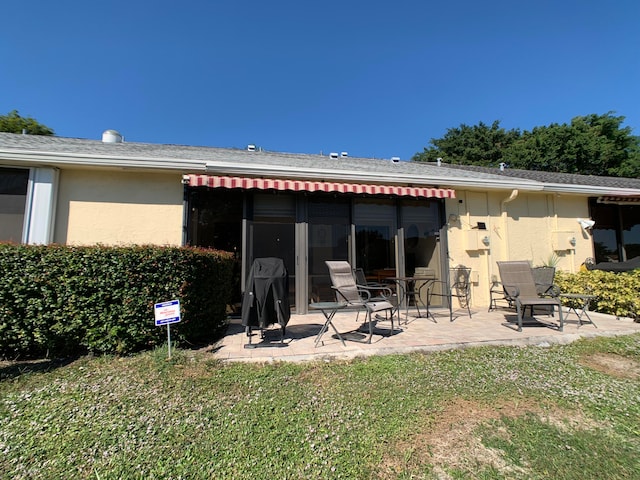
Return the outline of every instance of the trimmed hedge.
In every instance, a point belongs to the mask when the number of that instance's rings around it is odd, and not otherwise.
[[[230,300],[233,259],[230,253],[204,249],[148,246],[110,247],[101,246],[81,247],[0,244],[0,358],[56,356],[90,353],[128,354],[166,343],[166,328],[154,326],[154,304],[179,298],[181,305],[181,322],[171,326],[172,340],[181,345],[205,344],[221,337],[227,324],[226,307]]]
[[[557,271],[553,282],[560,288],[561,293],[588,293],[596,296],[589,309],[596,311],[621,317],[633,318],[636,322],[640,320],[640,268],[629,272],[619,273],[608,272],[597,270],[583,271],[573,274]]]

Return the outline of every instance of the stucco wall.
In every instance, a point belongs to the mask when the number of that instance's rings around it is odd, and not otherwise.
[[[85,244],[125,245],[134,244],[181,245],[182,235],[183,188],[180,173],[167,174],[145,173],[118,171],[71,170],[64,169],[60,172],[57,208],[54,236],[54,242],[62,244]]]
[[[472,287],[473,305],[478,306],[489,305],[489,291],[492,276],[499,278],[496,262],[504,260],[529,260],[533,266],[540,266],[554,260],[557,269],[572,272],[576,272],[587,257],[593,256],[591,234],[583,231],[576,218],[588,218],[588,199],[584,197],[532,192],[519,192],[511,198],[511,191],[497,192],[458,191],[456,199],[446,201],[446,213],[448,221],[449,263],[450,267],[461,264],[471,268],[474,282]],[[478,222],[484,222],[486,230],[478,229]],[[575,238],[575,247],[570,242],[570,238]]]

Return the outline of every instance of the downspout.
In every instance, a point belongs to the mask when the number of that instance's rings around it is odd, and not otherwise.
[[[188,228],[190,216],[189,213],[189,200],[188,191],[189,183],[188,176],[184,175],[182,180],[183,190],[183,208],[182,231],[182,246],[187,246],[190,240],[188,233]]]
[[[504,246],[503,259],[509,259],[509,246],[508,221],[506,208],[506,204],[511,202],[517,198],[519,192],[517,189],[513,189],[509,197],[505,199],[501,202],[501,209],[502,225],[504,233]]]

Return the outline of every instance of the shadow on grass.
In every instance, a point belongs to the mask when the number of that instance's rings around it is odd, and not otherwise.
[[[79,359],[80,355],[59,359],[47,359],[4,362],[0,365],[0,381],[13,379],[23,375],[34,373],[45,373],[70,364]]]

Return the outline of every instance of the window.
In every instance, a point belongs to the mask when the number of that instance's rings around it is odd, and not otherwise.
[[[29,170],[22,169],[0,168],[0,241],[6,241],[20,243],[22,240],[26,201],[29,176]]]

